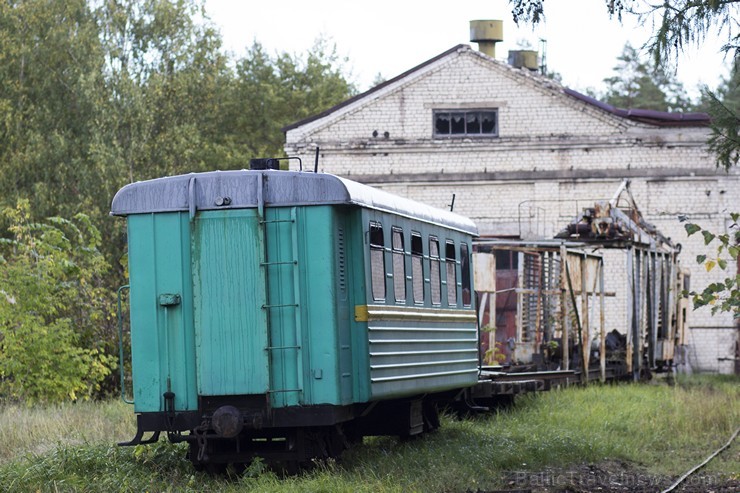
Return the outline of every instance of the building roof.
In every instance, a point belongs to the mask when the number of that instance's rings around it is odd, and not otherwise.
[[[322,112],[288,125],[281,129],[284,133],[288,131],[324,117],[330,115],[338,110],[367,97],[396,82],[401,80],[433,63],[454,53],[461,49],[469,48],[468,45],[460,44],[414,67],[391,79],[385,81],[375,86],[364,92],[354,96]]]
[[[566,94],[617,116],[645,123],[661,126],[707,126],[712,121],[708,114],[699,112],[693,113],[669,112],[640,109],[626,109],[618,108],[568,88],[563,88]]]
[[[639,109],[627,109],[617,108],[571,89],[560,86],[563,93],[568,96],[616,116],[630,120],[662,127],[669,126],[707,126],[712,121],[707,113],[689,113],[667,112]],[[513,69],[509,66],[472,49],[468,44],[459,44],[395,77],[373,87],[369,90],[352,97],[322,112],[281,128],[284,133],[330,115],[335,112],[358,101],[366,98],[390,85],[400,81],[442,59],[458,52],[470,52],[475,53],[487,59],[494,64],[499,64]],[[548,79],[548,84],[554,84],[553,80]],[[514,69],[522,71],[526,69]]]
[[[111,206],[111,215],[124,216],[135,214],[189,211],[192,217],[197,211],[270,207],[318,205],[353,205],[390,213],[453,229],[477,236],[479,230],[470,219],[448,211],[436,208],[349,180],[325,173],[263,170],[236,170],[196,173],[160,178],[126,185],[116,193]]]

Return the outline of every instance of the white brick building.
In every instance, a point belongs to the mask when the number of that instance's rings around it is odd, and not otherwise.
[[[608,199],[624,178],[630,179],[632,192],[646,220],[682,246],[683,265],[692,268],[692,288],[699,289],[723,276],[696,266],[695,256],[708,251],[698,234],[687,239],[679,214],[716,232],[726,232],[731,211],[740,211],[740,170],[718,171],[705,143],[709,134],[706,114],[681,115],[638,110],[624,111],[599,103],[527,70],[514,68],[461,44],[434,58],[323,113],[287,127],[285,150],[288,156],[301,156],[306,167],[312,168],[316,147],[320,148],[319,170],[347,177],[439,207],[449,207],[455,194],[454,211],[476,220],[482,236],[544,238],[551,237],[585,207],[597,200]],[[689,360],[695,370],[732,372],[738,329],[730,315],[711,316],[708,310],[692,311]],[[620,266],[610,264],[615,276],[619,276]],[[620,319],[619,313],[614,314],[613,323]]]

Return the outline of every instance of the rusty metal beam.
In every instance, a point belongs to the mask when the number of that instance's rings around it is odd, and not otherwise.
[[[585,360],[584,356],[582,326],[577,306],[575,295],[572,286],[572,280],[570,275],[570,271],[566,258],[566,278],[571,301],[573,305],[578,333],[581,355],[582,375],[585,375],[585,381],[582,383],[587,383],[588,375],[587,367],[585,367]]]

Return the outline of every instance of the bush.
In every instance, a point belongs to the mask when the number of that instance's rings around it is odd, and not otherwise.
[[[13,400],[57,402],[68,399],[89,398],[100,390],[100,384],[115,366],[115,358],[106,353],[104,327],[111,318],[112,300],[101,282],[109,268],[98,248],[101,240],[99,232],[84,215],[77,215],[73,220],[50,218],[40,224],[30,221],[30,208],[28,200],[20,200],[15,208],[7,208],[2,213],[9,222],[12,239],[0,239],[0,398]]]

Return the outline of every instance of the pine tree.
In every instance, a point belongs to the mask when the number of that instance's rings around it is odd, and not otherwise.
[[[713,119],[712,128],[712,135],[709,141],[710,150],[717,156],[717,166],[729,171],[732,166],[737,166],[740,159],[740,62],[736,59],[728,77],[722,79],[716,91],[712,91],[706,88],[702,91],[702,108],[709,112]]]
[[[650,61],[645,61],[641,59],[637,50],[627,43],[618,59],[619,63],[614,68],[615,75],[604,80],[607,90],[603,98],[607,103],[620,108],[636,108],[663,111],[686,111],[691,105],[681,83],[668,73]]]

